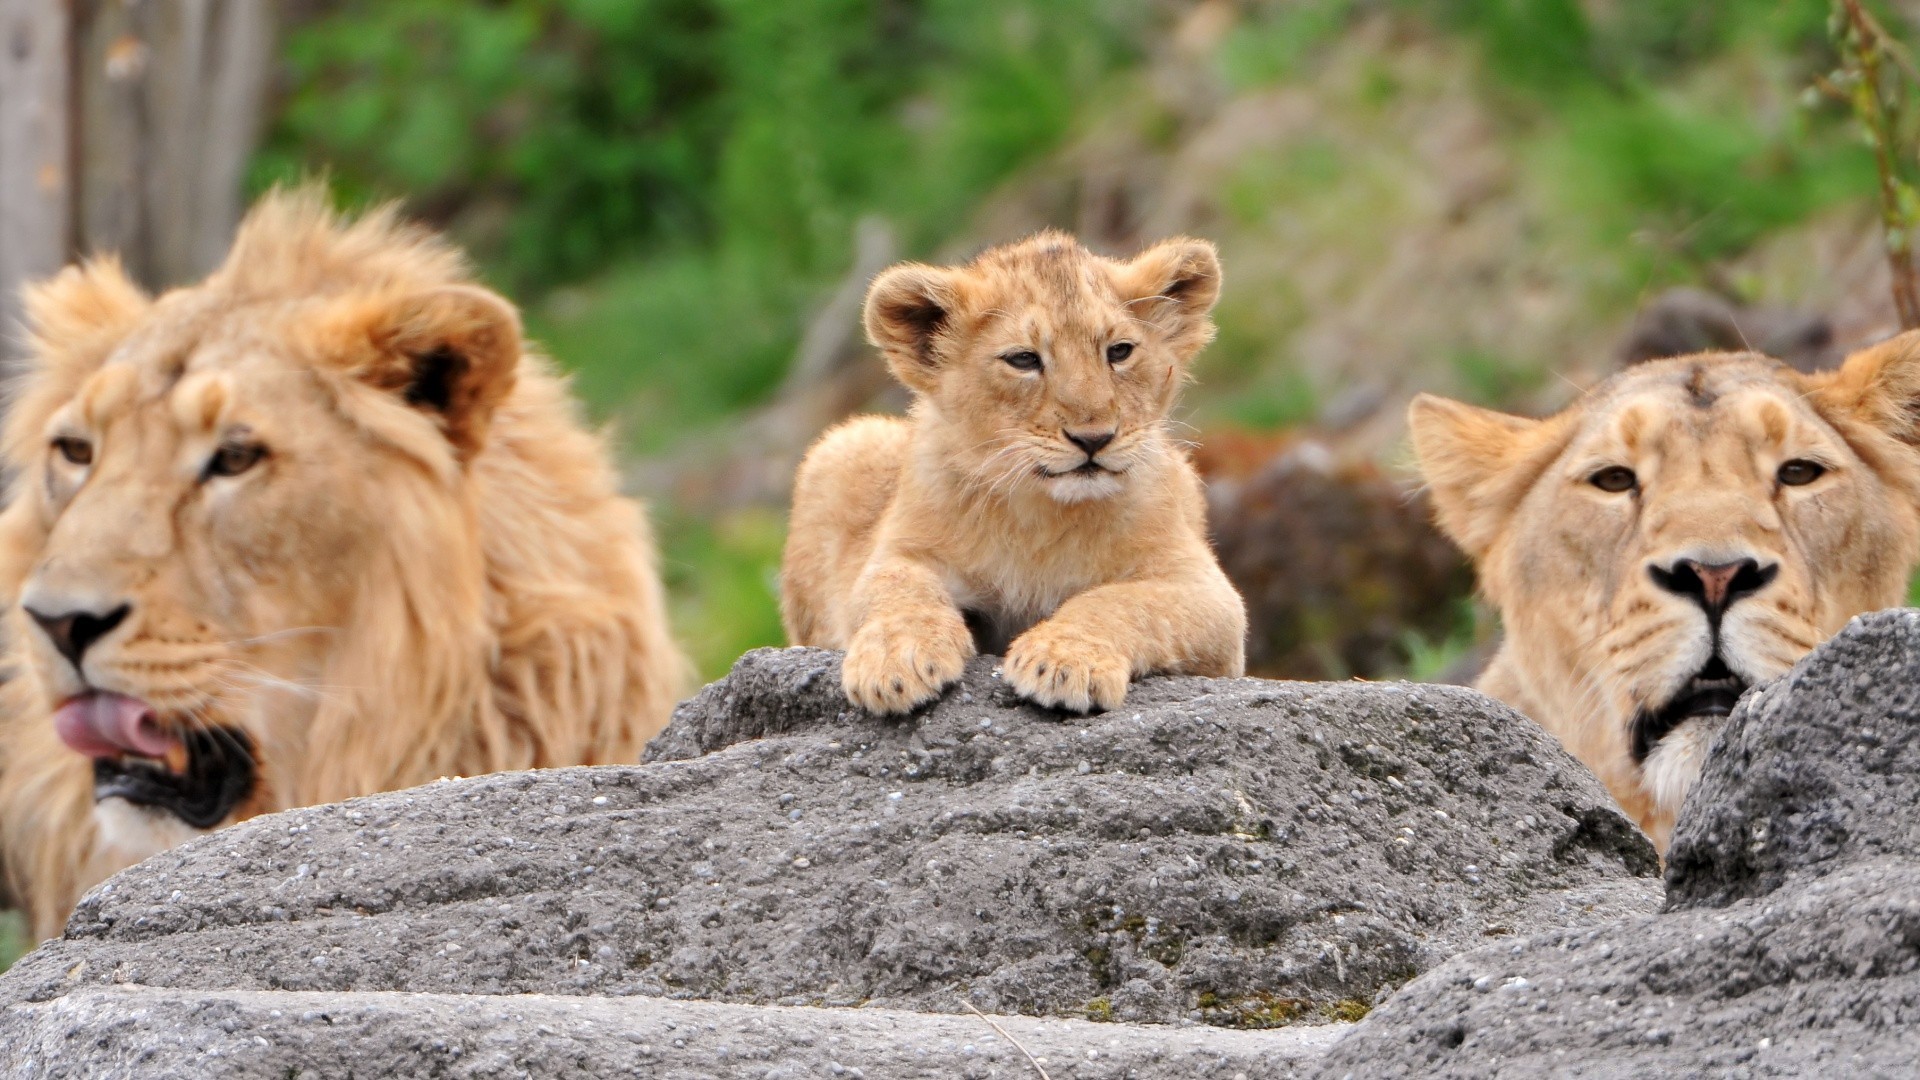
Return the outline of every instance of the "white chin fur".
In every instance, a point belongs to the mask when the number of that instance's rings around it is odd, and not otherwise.
[[[1055,501],[1066,504],[1109,498],[1120,493],[1123,486],[1121,479],[1112,473],[1103,472],[1091,475],[1063,475],[1047,480],[1048,492]]]
[[[1692,786],[1699,777],[1713,742],[1724,723],[1724,718],[1698,718],[1688,720],[1670,732],[1651,749],[1642,767],[1642,787],[1668,821],[1676,819]]]
[[[139,807],[116,797],[99,801],[94,808],[94,817],[103,847],[134,861],[177,847],[206,833],[185,824],[168,812]]]

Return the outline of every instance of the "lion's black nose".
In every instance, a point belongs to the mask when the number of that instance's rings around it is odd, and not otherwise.
[[[1668,567],[1650,563],[1649,572],[1654,582],[1664,590],[1693,599],[1716,624],[1733,603],[1766,587],[1778,575],[1778,563],[1763,567],[1754,559],[1748,558],[1733,562],[1710,564],[1690,559],[1678,559]]]
[[[1063,434],[1067,440],[1082,449],[1091,459],[1114,440],[1116,431],[1098,432],[1077,432],[1064,429]]]
[[[59,653],[78,669],[87,650],[121,624],[130,612],[130,604],[123,603],[103,613],[81,610],[69,611],[59,614],[48,614],[29,606],[24,609],[46,635]]]

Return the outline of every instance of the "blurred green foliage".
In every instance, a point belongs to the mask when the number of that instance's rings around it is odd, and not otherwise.
[[[291,91],[255,171],[256,186],[323,168],[350,200],[404,195],[416,210],[451,223],[509,285],[537,289],[594,272],[623,257],[697,248],[748,252],[732,269],[779,275],[832,273],[844,261],[852,222],[861,212],[891,213],[921,242],[946,238],[982,191],[1064,134],[1101,79],[1139,58],[1147,33],[1143,0],[352,0],[294,30],[286,50]]]
[[[29,950],[24,917],[21,912],[10,910],[0,910],[0,971],[3,971]]]
[[[917,256],[967,238],[984,197],[1082,132],[1129,125],[1147,147],[1170,148],[1192,133],[1143,86],[1169,54],[1168,31],[1191,6],[1156,0],[339,0],[293,28],[286,45],[288,95],[253,175],[255,185],[324,170],[347,202],[404,196],[413,212],[445,225],[526,308],[530,329],[569,370],[596,415],[614,422],[625,450],[664,455],[722,428],[778,386],[808,316],[846,270],[856,220],[881,214]],[[1871,197],[1872,163],[1836,106],[1802,107],[1798,92],[1832,63],[1824,0],[1631,0],[1245,0],[1203,66],[1229,96],[1295,88],[1347,113],[1317,136],[1239,159],[1215,192],[1223,243],[1294,220],[1362,265],[1386,252],[1381,226],[1403,195],[1391,144],[1350,124],[1418,105],[1422,76],[1394,46],[1368,54],[1357,90],[1329,91],[1329,67],[1387,18],[1451,54],[1468,55],[1519,196],[1540,209],[1537,243],[1576,265],[1591,323],[1622,319],[1651,288],[1703,280],[1715,264],[1840,202]],[[752,515],[718,522],[659,516],[678,629],[711,675],[745,647],[779,641],[772,588],[781,523]],[[1192,418],[1260,427],[1310,422],[1341,387],[1318,384],[1293,341],[1314,311],[1285,276],[1234,289],[1232,275]],[[1446,389],[1497,405],[1525,401],[1551,383],[1551,358],[1519,355],[1497,342],[1437,344],[1433,370]]]

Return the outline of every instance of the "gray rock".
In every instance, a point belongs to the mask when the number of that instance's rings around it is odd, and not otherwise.
[[[66,931],[0,977],[0,1045],[136,1046],[136,1034],[108,1035],[114,999],[98,988],[137,983],[185,1004],[154,1013],[155,1032],[224,1001],[241,1010],[237,1031],[255,1033],[269,995],[359,994],[644,996],[754,1005],[867,1006],[954,1013],[971,1004],[987,1012],[1256,1027],[1349,1019],[1422,970],[1486,940],[1652,912],[1659,896],[1652,851],[1583,768],[1532,723],[1470,690],[1397,684],[1297,684],[1242,680],[1156,679],[1137,684],[1123,709],[1092,718],[1067,718],[1013,701],[985,659],[940,703],[908,721],[877,720],[845,705],[835,653],[762,649],[681,708],[642,766],[556,770],[465,779],[257,819],[152,859],[110,880],[81,903]],[[407,999],[392,998],[342,1033],[430,1031],[431,1018],[402,1022]],[[497,1019],[507,1003],[471,999],[434,1005]],[[1173,1066],[1139,1075],[1205,1075]]]
[[[51,1079],[117,1076],[221,1078],[434,1077],[456,1078],[666,1076],[681,1079],[751,1076],[757,1080],[1036,1077],[1027,1053],[1056,1080],[1100,1080],[1154,1076],[1201,1080],[1289,1080],[1317,1060],[1339,1029],[1327,1026],[1258,1033],[1016,1017],[995,1018],[1004,1036],[981,1018],[884,1010],[749,1006],[644,998],[160,990],[146,987],[94,987],[44,1003],[12,1007],[0,1053],[0,1074]]]
[[[1595,928],[1560,930],[1460,955],[1407,986],[1339,1042],[1322,1067],[1324,1077],[1547,1075],[1576,1077],[1803,1076],[1912,1076],[1920,1049],[1920,864],[1920,611],[1864,615],[1781,679],[1744,699],[1728,723],[1678,825],[1668,870],[1666,911]]]

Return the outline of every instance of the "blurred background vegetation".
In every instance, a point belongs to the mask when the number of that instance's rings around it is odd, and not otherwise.
[[[652,501],[679,633],[711,678],[747,648],[781,642],[775,595],[786,474],[808,437],[849,408],[901,405],[854,329],[863,280],[891,258],[955,259],[1047,224],[1116,254],[1180,231],[1214,239],[1228,268],[1218,342],[1202,358],[1184,411],[1209,479],[1221,554],[1257,612],[1254,662],[1264,672],[1310,677],[1454,674],[1491,631],[1456,555],[1428,530],[1407,467],[1400,417],[1407,397],[1424,388],[1518,411],[1549,411],[1635,356],[1750,340],[1812,366],[1895,328],[1874,206],[1874,163],[1844,105],[1809,88],[1836,64],[1824,0],[287,0],[268,134],[249,172],[252,191],[319,172],[349,206],[396,198],[467,245],[489,280],[525,305],[532,334],[571,373],[591,415],[611,426],[634,491]],[[1870,4],[1895,34],[1911,36],[1920,5]],[[0,963],[18,947],[16,929],[0,921]]]
[[[1220,242],[1229,272],[1218,343],[1202,361],[1186,419],[1199,430],[1305,431],[1338,460],[1369,459],[1397,468],[1399,405],[1420,387],[1517,409],[1549,409],[1612,367],[1637,310],[1668,286],[1696,285],[1735,305],[1787,305],[1832,319],[1842,340],[1889,329],[1872,248],[1872,162],[1843,109],[1806,91],[1833,63],[1826,0],[598,0],[351,0],[303,5],[284,34],[281,93],[252,187],[323,171],[348,204],[398,197],[469,246],[491,280],[526,305],[534,335],[571,372],[593,415],[611,423],[662,529],[678,628],[710,677],[747,648],[780,640],[772,589],[783,525],[778,498],[738,497],[722,468],[784,388],[804,334],[854,267],[859,222],[883,221],[897,257],[955,258],[1046,223],[1073,228],[1097,246],[1123,252],[1167,232],[1195,232]],[[1457,655],[1475,620],[1456,612],[1395,646],[1401,669],[1430,674]]]

